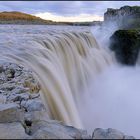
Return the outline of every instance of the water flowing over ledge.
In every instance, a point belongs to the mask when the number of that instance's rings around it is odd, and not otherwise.
[[[78,128],[83,128],[83,126],[79,112],[79,108],[81,107],[81,98],[83,94],[88,93],[88,87],[90,80],[94,78],[99,73],[107,66],[112,63],[112,56],[105,50],[99,46],[93,36],[88,29],[77,29],[72,27],[70,28],[66,27],[62,29],[64,27],[58,27],[62,30],[51,29],[48,27],[47,29],[43,28],[38,29],[37,26],[32,29],[28,27],[22,27],[22,30],[18,25],[19,28],[12,26],[6,26],[10,29],[5,31],[4,27],[0,27],[4,30],[4,33],[0,33],[2,37],[0,47],[1,54],[0,55],[0,60],[3,61],[7,60],[8,61],[13,62],[24,65],[24,66],[32,69],[36,74],[35,76],[37,77],[41,85],[42,100],[43,100],[45,105],[49,108],[50,111],[49,118],[59,120],[65,123],[65,124],[72,125]],[[8,31],[9,36],[5,36],[6,31]]]

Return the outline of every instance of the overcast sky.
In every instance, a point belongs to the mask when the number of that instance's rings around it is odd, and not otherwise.
[[[0,11],[19,11],[35,15],[45,19],[59,21],[88,21],[99,20],[103,20],[103,15],[105,11],[106,13],[107,8],[119,8],[122,6],[126,5],[135,6],[135,5],[140,6],[140,1],[27,1],[29,2],[21,1],[0,1]]]

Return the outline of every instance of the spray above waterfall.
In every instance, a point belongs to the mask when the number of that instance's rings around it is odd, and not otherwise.
[[[108,48],[110,41],[109,39],[114,32],[118,29],[119,29],[119,26],[115,23],[117,22],[103,22],[102,25],[92,26],[91,31],[95,38],[98,42],[101,47]]]

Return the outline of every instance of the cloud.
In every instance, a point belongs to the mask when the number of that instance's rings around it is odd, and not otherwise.
[[[69,22],[73,22],[80,21],[78,22],[91,21],[100,21],[98,20],[102,21],[103,19],[103,17],[102,16],[87,14],[82,14],[75,16],[65,16],[57,15],[47,12],[43,13],[39,13],[34,15],[37,16],[47,20],[58,21],[64,22],[64,21]]]
[[[51,17],[53,14],[54,18],[55,16],[60,17],[78,17],[76,16],[83,17],[80,15],[87,15],[89,18],[90,20],[91,16],[93,16],[93,20],[96,16],[100,17],[102,16],[103,18],[103,15],[107,8],[120,8],[121,6],[128,5],[139,5],[140,7],[140,1],[0,1],[0,11],[19,11],[35,15],[42,14],[41,16],[43,16],[48,13],[50,13]]]

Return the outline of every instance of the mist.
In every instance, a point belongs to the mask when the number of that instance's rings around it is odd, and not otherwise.
[[[140,132],[139,134],[140,126],[140,120],[139,122],[140,116],[140,84],[139,86],[140,80],[140,69],[139,65],[133,66],[125,66],[115,63],[114,63],[107,68],[94,79],[90,82],[89,89],[84,95],[82,101],[86,101],[84,103],[82,102],[81,104],[84,104],[80,110],[80,111],[84,125],[89,132],[91,133],[96,128],[105,128],[103,129],[111,128],[116,129],[123,132],[128,135],[131,135],[137,138],[140,138]],[[117,26],[114,26],[114,24],[110,25],[102,30],[98,27],[93,27],[92,30],[93,34],[95,37],[100,46],[103,47],[107,48],[109,45],[109,38],[113,32],[117,29]],[[108,27],[112,27],[113,28],[108,28]]]
[[[117,26],[116,22],[106,22],[105,24],[104,22],[102,26],[97,26],[99,25],[95,26],[92,26],[91,31],[98,43],[101,47],[107,48],[109,45],[110,39],[109,39],[114,32],[119,29],[118,24]]]
[[[140,104],[140,85],[139,87],[140,79],[140,67],[125,67],[114,65],[113,65],[109,67],[102,73],[93,80],[95,81],[91,81],[90,89],[87,94],[83,98],[86,100],[83,107],[82,106],[82,110],[87,110],[85,111],[87,112],[82,114],[84,123],[89,132],[91,132],[96,128],[106,128],[104,129],[111,128],[118,129],[126,134],[135,136],[136,137],[140,138],[140,132],[139,134],[140,126],[140,120],[139,122],[140,114],[139,108]]]

